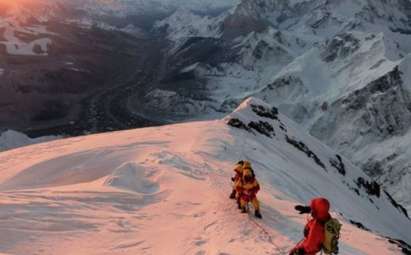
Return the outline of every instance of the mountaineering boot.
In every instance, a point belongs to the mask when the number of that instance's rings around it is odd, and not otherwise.
[[[236,197],[236,192],[237,191],[233,190],[229,197],[231,199],[235,199]]]
[[[255,210],[255,217],[256,217],[260,219],[262,218],[262,216],[259,210]]]

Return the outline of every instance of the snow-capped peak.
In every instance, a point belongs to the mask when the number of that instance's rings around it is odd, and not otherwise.
[[[155,28],[160,29],[165,28],[168,36],[168,39],[172,41],[176,44],[175,47],[179,46],[189,38],[192,37],[197,37],[218,38],[221,34],[219,22],[224,19],[225,15],[226,14],[222,14],[222,16],[216,17],[212,17],[208,15],[197,14],[188,8],[180,7],[173,14],[167,18],[157,22],[156,21]]]

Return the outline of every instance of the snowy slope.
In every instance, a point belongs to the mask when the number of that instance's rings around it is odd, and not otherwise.
[[[383,191],[380,197],[368,195],[362,186],[355,184],[354,180],[362,177],[367,180],[360,170],[343,158],[339,162],[333,151],[302,131],[291,121],[277,113],[259,100],[251,99],[246,101],[233,113],[222,120],[198,122],[65,139],[5,152],[0,154],[0,187],[2,199],[0,206],[0,251],[9,254],[238,254],[285,254],[300,238],[305,219],[292,209],[296,203],[306,203],[314,196],[322,195],[331,198],[333,214],[344,222],[340,254],[401,254],[401,250],[396,244],[390,243],[383,236],[400,239],[410,243],[411,221],[392,205]],[[262,213],[265,219],[256,221],[252,216],[241,215],[232,201],[228,200],[233,163],[242,158],[251,159],[262,187],[259,197],[262,202]],[[286,137],[305,143],[304,153],[286,141]],[[361,223],[371,231],[362,230],[350,224],[350,220]],[[227,124],[244,123],[244,129],[235,128]],[[334,163],[335,167],[331,167],[330,158]]]
[[[179,7],[173,14],[166,18],[155,23],[155,29],[161,29],[165,28],[168,39],[174,43],[175,43],[174,48],[181,46],[188,38],[193,37],[198,37],[217,38],[221,36],[221,30],[220,32],[219,22],[225,18],[226,14],[224,13],[218,17],[211,17],[206,15],[196,14],[192,10],[185,8]]]
[[[0,45],[4,45],[8,54],[11,55],[38,56],[48,56],[48,46],[52,44],[52,40],[47,36],[53,35],[53,33],[48,32],[45,26],[40,25],[30,26],[22,26],[18,21],[11,19],[3,19],[3,21],[0,17],[0,28],[4,31],[2,35],[0,35],[4,37],[4,41],[0,41]],[[20,39],[15,35],[18,33],[21,35],[25,34],[28,38],[33,37],[28,41],[24,41]]]
[[[12,149],[28,145],[44,142],[58,139],[60,137],[51,136],[36,138],[33,139],[29,137],[22,133],[15,131],[11,130],[7,130],[7,131],[0,133],[0,151],[3,151]]]

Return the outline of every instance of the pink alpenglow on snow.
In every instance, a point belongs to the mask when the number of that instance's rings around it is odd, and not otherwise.
[[[189,123],[94,135],[53,141],[0,153],[0,252],[7,254],[74,254],[78,255],[147,254],[239,255],[256,254],[287,254],[301,238],[306,219],[294,211],[294,205],[309,202],[312,197],[325,196],[332,201],[331,214],[344,224],[340,241],[340,255],[378,255],[401,254],[401,247],[389,242],[385,236],[411,243],[411,221],[390,203],[383,192],[379,197],[371,196],[353,181],[360,177],[368,178],[346,159],[342,158],[346,172],[343,176],[330,162],[336,153],[299,129],[297,125],[258,100],[249,98],[234,112],[222,120]],[[227,197],[232,188],[230,180],[233,164],[241,159],[249,160],[261,185],[259,196],[263,220],[248,214],[240,214],[235,203]],[[361,222],[368,230],[353,225],[349,222]],[[293,141],[298,141],[306,146],[299,149]],[[238,128],[227,124],[242,123]],[[308,157],[307,151],[315,155]]]

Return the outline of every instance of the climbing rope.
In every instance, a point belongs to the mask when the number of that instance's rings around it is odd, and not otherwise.
[[[276,244],[274,243],[272,235],[270,234],[268,230],[254,219],[250,218],[249,217],[250,222],[255,225],[258,229],[260,229],[262,233],[266,236],[269,243],[274,247],[277,252],[275,255],[287,255],[288,253],[281,248]],[[241,135],[242,143],[239,153],[240,155],[240,159],[238,159],[238,161],[243,160],[249,160],[245,152],[247,144],[246,134],[244,133]],[[215,182],[217,182],[217,177],[222,177],[213,172],[210,172],[209,176]],[[221,187],[223,186],[218,186]]]
[[[283,251],[279,246],[274,243],[272,235],[260,224],[254,219],[250,218],[249,217],[250,222],[251,222],[258,228],[262,231],[267,238],[269,243],[276,249],[278,255],[287,255],[287,252]],[[240,160],[248,160],[248,158],[245,152],[246,148],[246,136],[244,131],[241,137],[243,141],[241,142],[243,143],[242,146],[240,150],[241,158]]]
[[[268,230],[254,219],[253,218],[249,218],[249,221],[253,224],[259,229],[260,229],[262,233],[266,236],[269,243],[274,247],[277,252],[275,255],[287,255],[287,252],[283,251],[279,246],[274,243],[272,235],[270,234]],[[219,180],[222,176],[219,175],[211,171],[209,175],[213,183],[219,183],[218,178]],[[221,187],[223,187],[223,185],[217,185],[220,189],[220,191],[222,191]]]
[[[274,243],[272,235],[260,224],[254,219],[250,218],[250,221],[257,227],[267,236],[268,240],[269,243],[275,248],[278,253],[275,254],[282,255],[287,255],[287,252],[283,251],[279,246]]]

